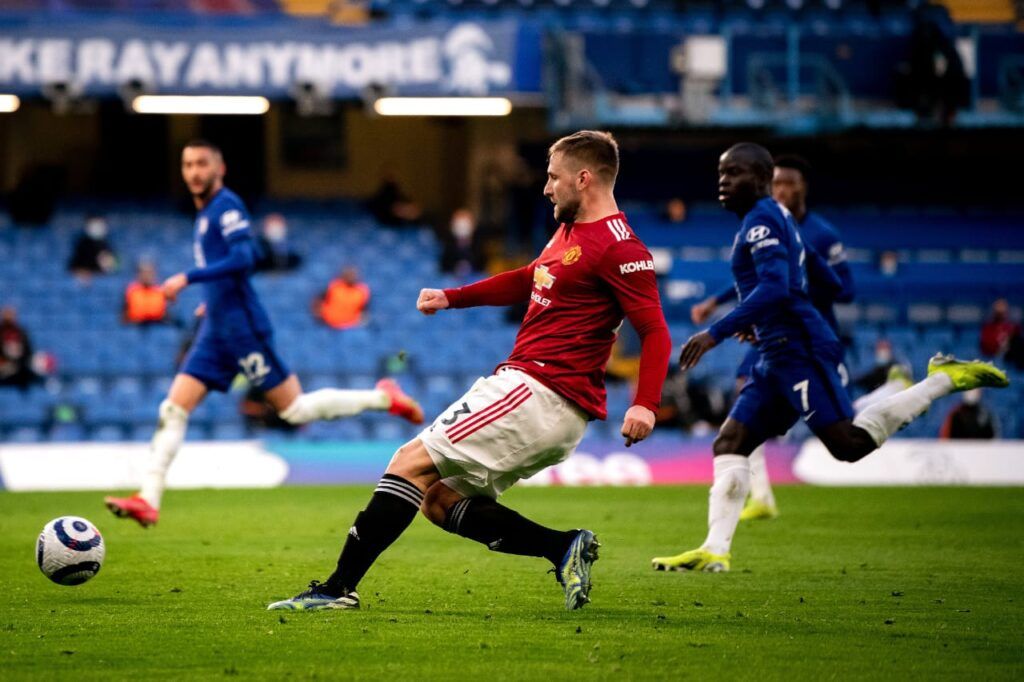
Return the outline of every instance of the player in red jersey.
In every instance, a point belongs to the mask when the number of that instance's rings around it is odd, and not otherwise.
[[[647,437],[652,431],[672,344],[662,313],[651,255],[631,230],[615,202],[613,189],[618,167],[618,147],[610,134],[583,130],[558,141],[549,150],[548,179],[544,193],[552,202],[560,226],[539,257],[527,266],[454,290],[423,289],[416,306],[427,316],[445,309],[530,302],[511,355],[490,377],[480,379],[416,439],[399,448],[370,501],[352,524],[335,571],[325,583],[314,582],[298,596],[271,604],[270,609],[351,609],[360,606],[355,588],[377,557],[401,535],[419,510],[436,525],[504,553],[548,558],[564,591],[566,609],[577,609],[589,601],[590,568],[597,555],[598,541],[591,530],[561,531],[542,527],[495,501],[511,485],[567,458],[579,443],[588,420],[607,417],[604,372],[618,328],[627,316],[642,340],[639,382],[634,403],[625,414],[621,430],[628,446]]]

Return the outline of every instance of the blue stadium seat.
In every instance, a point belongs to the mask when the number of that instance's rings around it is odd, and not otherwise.
[[[373,425],[373,437],[378,440],[384,440],[399,441],[407,439],[413,435],[408,425],[397,420],[393,419],[379,422]]]
[[[45,439],[45,434],[40,428],[33,426],[19,426],[8,432],[4,438],[7,442],[14,443],[36,443]]]
[[[349,374],[342,377],[338,387],[361,390],[373,389],[378,379],[377,375],[359,373],[361,374]]]
[[[190,420],[186,435],[186,441],[199,441],[208,440],[210,436],[210,432],[207,424],[196,423],[194,420]]]
[[[63,424],[54,426],[50,431],[49,439],[56,442],[72,442],[81,441],[86,438],[86,432],[82,425],[76,424]]]
[[[214,426],[211,433],[211,437],[215,440],[242,440],[247,438],[246,428],[241,424],[229,423],[221,423]]]
[[[136,400],[143,394],[143,388],[142,381],[136,376],[131,375],[118,377],[111,383],[111,393],[116,396],[125,396]]]
[[[370,389],[382,370],[381,359],[403,349],[409,353],[411,375],[399,378],[434,417],[510,351],[517,326],[504,321],[504,310],[483,308],[428,320],[414,313],[412,303],[424,280],[444,286],[461,283],[437,272],[438,243],[429,230],[382,230],[354,203],[328,209],[297,205],[286,210],[294,230],[301,235],[307,264],[298,272],[284,276],[258,276],[255,281],[275,324],[277,348],[291,368],[301,373],[307,390],[328,386]],[[0,418],[5,438],[115,438],[150,439],[159,401],[165,397],[174,373],[173,361],[184,331],[168,326],[143,329],[123,326],[117,318],[128,270],[81,287],[63,272],[63,258],[84,217],[81,211],[61,209],[47,229],[25,231],[0,230],[0,281],[6,300],[18,303],[36,346],[56,354],[62,387],[58,393],[33,392],[27,400],[10,401],[0,392]],[[874,340],[889,334],[919,366],[937,349],[976,356],[978,328],[995,295],[1012,295],[1024,287],[1024,239],[1019,231],[1019,215],[966,216],[953,211],[856,209],[826,210],[844,232],[856,271],[859,299],[843,318],[854,338],[849,360],[855,372],[871,366]],[[735,229],[734,220],[716,207],[693,206],[685,230],[663,224],[656,208],[629,205],[630,220],[648,244],[672,250],[675,266],[669,278],[714,290],[729,283],[727,248]],[[188,266],[189,223],[182,216],[145,206],[128,204],[109,212],[115,243],[125,264],[146,253],[160,254],[162,272]],[[658,41],[678,41],[680,28],[700,16],[700,9],[674,20],[659,0],[639,7],[626,0],[612,0],[605,6],[590,0],[573,0],[562,7],[546,0],[536,0],[557,22],[576,12],[589,31],[614,35],[616,16],[629,14],[633,27],[646,27]],[[358,265],[375,290],[367,326],[342,332],[326,329],[310,316],[309,302],[346,261]],[[235,438],[243,432],[235,396],[213,396],[194,416],[193,437]],[[316,438],[404,437],[415,430],[391,418],[374,416],[311,428]],[[729,342],[708,356],[698,375],[707,381],[729,383],[744,347]],[[818,25],[829,12],[841,23],[858,16],[860,3],[835,8],[810,0],[797,10],[767,1],[807,25]],[[694,330],[688,319],[690,300],[670,300],[664,297],[674,343],[682,343]],[[51,406],[58,401],[80,406],[88,425],[57,426],[46,432]],[[908,255],[896,278],[881,278],[875,265],[879,250],[894,246]],[[734,57],[777,48],[771,39],[737,34]],[[459,7],[431,0],[432,10],[493,12],[513,3],[503,0],[494,8],[467,0]],[[1020,394],[991,403],[1013,430],[1022,426],[1011,416]],[[187,319],[201,293],[191,287],[176,310]],[[611,408],[628,406],[628,389],[611,389]],[[625,50],[623,59],[645,61],[652,56],[641,48]],[[967,224],[971,231],[971,249],[953,249]],[[642,87],[668,87],[665,81],[647,77]],[[394,0],[392,4],[423,9],[425,4]],[[743,5],[730,13],[763,15]],[[877,21],[865,35],[881,35]],[[706,20],[717,23],[719,12],[712,10]],[[828,27],[829,35],[850,27]]]
[[[93,430],[90,435],[90,440],[98,442],[120,442],[125,440],[126,436],[125,429],[119,425],[104,425]]]
[[[152,439],[154,431],[154,424],[147,425],[137,424],[131,428],[126,435],[126,438],[131,441],[142,442],[147,442]]]

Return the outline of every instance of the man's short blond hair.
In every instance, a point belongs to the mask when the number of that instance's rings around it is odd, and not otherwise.
[[[610,133],[602,131],[583,130],[561,138],[551,145],[548,155],[549,160],[554,154],[559,153],[577,163],[581,168],[585,168],[609,185],[613,185],[617,176],[619,165],[619,151],[617,142]]]

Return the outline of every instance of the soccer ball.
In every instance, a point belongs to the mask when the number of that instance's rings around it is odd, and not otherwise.
[[[55,519],[46,524],[39,536],[36,549],[36,560],[40,569],[50,580],[61,585],[71,586],[80,584],[89,580],[99,572],[105,555],[105,545],[101,534],[93,524],[84,518],[73,516],[63,516]]]

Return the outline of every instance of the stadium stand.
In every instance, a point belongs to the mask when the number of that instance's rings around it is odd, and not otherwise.
[[[255,284],[274,322],[281,354],[308,387],[341,386],[367,389],[383,371],[387,359],[405,350],[410,362],[400,378],[422,401],[428,416],[438,413],[477,376],[488,373],[511,347],[516,327],[505,321],[502,310],[481,308],[429,320],[415,313],[412,305],[421,286],[457,284],[437,270],[439,245],[430,229],[393,231],[382,227],[354,204],[261,206],[287,214],[295,244],[307,262],[293,273],[257,275]],[[67,249],[86,212],[66,206],[43,228],[19,228],[0,218],[0,286],[5,302],[16,306],[37,347],[57,356],[57,377],[26,392],[6,388],[0,398],[0,437],[9,442],[148,440],[158,404],[166,392],[186,329],[169,326],[138,328],[121,323],[122,290],[132,274],[130,267],[82,286],[63,270]],[[898,355],[920,371],[936,350],[977,357],[979,324],[992,300],[1024,289],[1024,239],[1018,231],[1023,216],[845,209],[825,212],[842,228],[854,262],[858,301],[840,312],[851,337],[849,363],[854,376],[871,365],[874,342],[881,336],[892,340]],[[631,221],[647,243],[672,257],[672,269],[663,279],[663,298],[676,344],[694,332],[687,313],[695,299],[729,284],[726,244],[734,232],[731,218],[716,208],[694,206],[684,227],[669,227],[650,207],[628,206]],[[190,259],[190,217],[149,206],[121,204],[107,210],[112,242],[126,264],[159,254],[164,274],[187,267]],[[311,316],[310,303],[341,262],[357,265],[374,291],[367,326],[341,331],[326,329]],[[224,396],[215,395],[196,412],[189,437],[223,439],[269,435],[246,426],[237,409],[241,391]],[[356,419],[312,425],[299,432],[301,437],[316,439],[407,438],[415,429],[377,414]],[[745,347],[731,341],[706,357],[696,377],[728,390]],[[1011,407],[1023,398],[1024,375],[1018,374],[1006,400],[992,401],[1006,436],[1024,436],[1024,425]],[[874,264],[880,250],[897,249],[902,261],[895,277],[881,276]],[[914,423],[903,435],[935,436],[944,412],[939,410]],[[201,292],[190,287],[174,309],[187,328]],[[620,415],[629,405],[629,387],[618,385],[609,388],[609,412]],[[596,432],[611,436],[614,423],[596,425]],[[969,229],[970,248],[954,247]],[[71,407],[72,419],[60,418],[60,406]]]
[[[912,22],[911,15],[920,0],[726,0],[719,2],[708,0],[457,0],[355,0],[348,2],[321,0],[123,0],[8,0],[1,9],[8,12],[45,12],[80,16],[84,13],[182,14],[214,16],[239,15],[255,17],[288,14],[300,17],[326,17],[337,13],[340,5],[367,7],[375,18],[528,18],[569,28],[604,26],[660,25],[707,33],[724,28],[777,27],[802,26],[824,31],[838,26],[861,31],[880,26],[893,33],[908,30]],[[948,0],[943,2],[956,22],[984,24],[1011,24],[1018,19],[1010,0]]]

